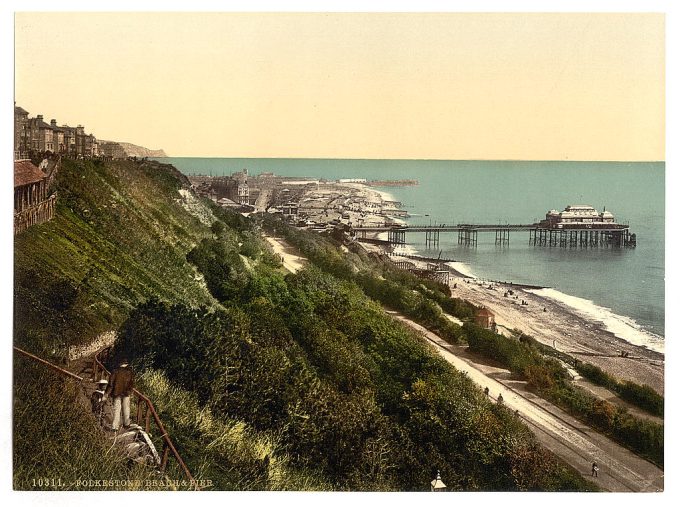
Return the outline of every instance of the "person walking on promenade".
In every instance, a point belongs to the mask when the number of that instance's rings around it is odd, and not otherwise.
[[[592,465],[592,469],[591,476],[598,477],[598,474],[599,468],[596,462],[595,461]]]
[[[134,376],[132,371],[129,367],[127,359],[123,358],[118,368],[116,368],[111,376],[106,392],[113,397],[113,419],[111,429],[114,432],[119,430],[121,419],[121,409],[122,411],[123,423],[124,427],[130,426],[130,396],[134,387]]]

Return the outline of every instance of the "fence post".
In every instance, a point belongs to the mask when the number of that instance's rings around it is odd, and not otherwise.
[[[141,409],[142,405],[141,404],[141,400],[139,396],[136,396],[137,407],[136,416],[136,423],[139,425],[141,421]]]
[[[160,470],[161,468],[161,473],[165,473],[167,465],[169,454],[169,447],[165,441],[164,441],[162,458],[161,461]]]

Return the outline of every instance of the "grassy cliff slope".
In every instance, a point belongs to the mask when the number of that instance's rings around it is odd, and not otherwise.
[[[63,357],[66,345],[88,343],[100,332],[117,328],[132,307],[152,296],[193,305],[213,305],[214,301],[198,274],[185,259],[186,253],[204,237],[209,235],[210,216],[202,222],[185,209],[187,200],[180,192],[188,182],[174,168],[155,162],[114,161],[110,162],[64,160],[57,181],[58,199],[56,217],[48,223],[32,227],[15,239],[15,343],[44,355]]]

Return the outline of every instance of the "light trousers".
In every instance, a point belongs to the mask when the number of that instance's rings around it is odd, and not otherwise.
[[[116,396],[113,400],[113,416],[112,429],[117,431],[120,427],[121,409],[122,407],[123,422],[124,426],[130,426],[130,396]]]

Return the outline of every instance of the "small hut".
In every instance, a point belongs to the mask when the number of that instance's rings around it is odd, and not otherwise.
[[[496,329],[495,317],[493,313],[489,309],[482,307],[477,313],[475,317],[475,323],[481,327],[495,331]]]

